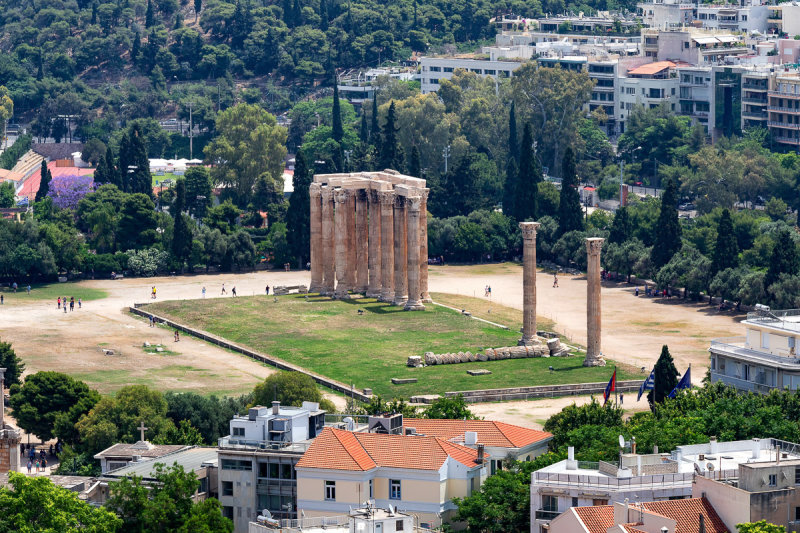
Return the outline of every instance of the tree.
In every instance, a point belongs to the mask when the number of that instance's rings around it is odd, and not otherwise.
[[[100,399],[99,394],[84,383],[60,372],[39,372],[26,377],[22,385],[16,384],[10,388],[10,405],[15,420],[21,428],[45,441],[53,438],[57,420],[64,415],[74,423],[80,416],[89,411]]]
[[[136,64],[140,54],[141,48],[141,38],[140,34],[137,30],[134,35],[130,56],[132,64]]]
[[[230,187],[235,203],[240,207],[245,207],[253,191],[253,187],[258,177],[265,174],[274,182],[281,183],[286,153],[287,130],[283,126],[278,126],[275,117],[259,106],[247,104],[238,104],[219,113],[216,123],[218,135],[204,150],[207,161],[215,164],[211,172],[213,181]]]
[[[52,179],[52,176],[50,171],[45,160],[42,160],[40,174],[41,178],[40,181],[40,185],[35,197],[35,201],[39,201],[47,196],[50,189],[50,183]]]
[[[518,221],[524,221],[530,219],[535,219],[538,213],[538,184],[542,179],[541,172],[535,159],[532,128],[530,123],[525,124],[520,151],[520,161],[513,215]]]
[[[381,154],[381,133],[378,121],[378,115],[377,92],[375,92],[372,101],[370,135],[369,143],[374,147],[376,153]]]
[[[512,100],[509,112],[509,121],[508,152],[506,166],[506,174],[502,204],[505,214],[513,217],[514,201],[517,188],[519,157],[519,147],[515,106],[515,102]]]
[[[344,137],[344,132],[342,124],[341,110],[340,106],[338,84],[338,80],[336,76],[334,76],[333,106],[332,109],[332,137],[337,143],[341,144]]]
[[[190,229],[188,217],[183,213],[186,205],[186,184],[185,179],[178,179],[175,185],[175,199],[171,209],[171,213],[174,219],[172,244],[171,249],[173,256],[181,262],[181,270],[191,251],[192,241],[192,233]]]
[[[602,258],[603,263],[607,271],[619,273],[627,277],[627,282],[630,282],[630,277],[633,273],[639,275],[644,273],[637,270],[645,259],[649,259],[649,250],[637,239],[631,239],[620,244],[615,242],[608,245],[604,251]]]
[[[677,385],[679,374],[675,366],[667,345],[664,345],[654,368],[654,388],[648,394],[648,401],[652,408],[657,404],[661,404]]]
[[[444,397],[438,398],[432,402],[430,406],[424,411],[424,418],[435,419],[447,419],[474,420],[479,418],[468,408],[463,396],[460,394],[454,397]]]
[[[202,219],[206,216],[208,207],[212,204],[212,191],[208,169],[203,166],[193,166],[188,168],[184,176],[186,188],[186,208],[191,215],[198,219]]]
[[[396,115],[396,108],[393,100],[388,109],[386,120],[383,127],[382,138],[380,148],[380,158],[379,163],[380,169],[397,169],[401,167],[402,163],[402,159],[399,155],[399,146],[397,138]]]
[[[735,268],[738,264],[738,246],[729,209],[723,209],[721,215],[717,228],[717,237],[713,255],[712,268],[712,275],[727,268]]]
[[[179,426],[181,422],[188,422],[199,431],[204,443],[215,444],[219,438],[228,434],[230,421],[236,413],[245,412],[251,400],[250,394],[237,397],[226,397],[206,396],[193,392],[178,393],[167,392],[164,396],[168,406],[166,415],[175,424]]]
[[[193,426],[188,420],[180,420],[177,425],[168,425],[164,431],[151,440],[156,444],[178,444],[190,446],[195,446],[204,444],[204,440],[198,429]]]
[[[100,159],[106,151],[106,146],[100,139],[93,137],[86,142],[81,153],[81,159],[86,162],[89,162],[91,165],[96,167]]]
[[[488,478],[479,489],[466,498],[456,498],[454,502],[458,508],[453,520],[459,522],[466,522],[467,526],[466,530],[471,533],[503,533],[513,531],[524,531],[530,528],[530,482],[516,472],[508,470],[501,470]]]
[[[122,182],[126,185],[126,192],[135,193],[140,193],[152,198],[152,177],[150,170],[146,140],[138,123],[133,123],[127,136],[127,146],[123,152],[126,154],[125,165],[122,158],[123,146],[120,147],[120,171],[123,176]]]
[[[7,387],[21,383],[20,378],[25,369],[25,366],[21,359],[17,356],[10,343],[0,341],[0,368],[5,368],[4,378],[4,382]]]
[[[297,153],[293,181],[293,192],[289,199],[289,207],[286,215],[287,237],[290,253],[297,259],[300,269],[309,260],[310,250],[310,206],[309,187],[312,180],[312,176],[307,166],[305,158],[302,151]]]
[[[628,209],[626,206],[622,206],[617,209],[614,215],[609,235],[609,243],[621,244],[631,238],[632,234],[632,223],[629,216]]]
[[[579,195],[577,189],[577,176],[575,162],[575,156],[572,148],[568,146],[565,150],[562,166],[562,185],[560,193],[559,210],[559,232],[563,234],[569,231],[578,230],[583,230],[583,213],[581,208]]]
[[[149,28],[155,25],[154,14],[154,8],[152,0],[148,0],[147,4],[145,20],[145,28]]]
[[[194,0],[194,9],[196,17],[196,21],[194,22],[197,22],[200,12],[202,8],[202,0]]]
[[[3,85],[0,85],[0,124],[2,127],[0,130],[0,139],[5,145],[6,135],[6,126],[9,120],[13,115],[14,107],[14,103],[10,95],[10,91]]]
[[[418,147],[415,144],[410,151],[407,167],[407,171],[408,175],[415,177],[421,177],[422,173],[420,154]]]
[[[125,196],[123,201],[118,225],[117,240],[118,248],[123,250],[147,248],[156,242],[158,222],[153,202],[149,196],[142,194],[131,194]]]
[[[93,176],[95,184],[99,185],[109,183],[113,183],[117,184],[114,174],[115,173],[114,164],[114,157],[110,146],[107,146],[104,154],[101,155],[98,162]]]
[[[54,485],[47,477],[28,477],[20,473],[10,472],[9,477],[10,487],[0,487],[0,513],[3,517],[3,522],[0,526],[1,531],[24,533],[54,532],[69,533],[93,532],[112,533],[118,531],[123,522],[104,507],[96,507],[79,499],[77,493]]]
[[[301,406],[304,401],[321,403],[321,408],[333,412],[335,408],[329,409],[333,405],[323,398],[321,393],[313,379],[309,376],[299,372],[290,372],[282,371],[271,375],[254,388],[252,405],[271,406],[273,401],[279,401],[281,405],[296,406]]]
[[[681,227],[678,219],[677,202],[677,180],[669,179],[661,197],[661,206],[658,221],[655,227],[654,242],[651,257],[655,267],[659,268],[666,264],[681,247]]]
[[[786,529],[785,526],[781,526],[769,523],[765,520],[761,520],[757,522],[735,524],[738,532],[739,533],[786,533]]]
[[[774,239],[774,243],[768,269],[766,275],[764,282],[764,287],[769,287],[778,280],[781,274],[793,275],[797,274],[800,262],[798,256],[797,247],[788,230],[781,228]]]
[[[10,208],[14,207],[15,203],[15,189],[13,184],[9,182],[0,183],[0,208]]]

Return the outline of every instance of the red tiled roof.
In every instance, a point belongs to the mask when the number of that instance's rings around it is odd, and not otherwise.
[[[606,533],[607,529],[614,525],[614,513],[613,506],[606,505],[600,506],[578,507],[573,508],[575,512],[589,533]]]
[[[470,448],[448,442],[440,438],[432,437],[392,435],[369,433],[354,433],[326,427],[321,434],[313,441],[309,448],[297,464],[298,467],[359,471],[365,471],[379,466],[427,470],[439,470],[449,456],[469,467],[476,466],[477,451]]]
[[[41,166],[25,180],[18,194],[19,197],[27,197],[32,202],[39,188],[41,180]],[[55,161],[51,161],[47,165],[52,177],[71,175],[79,176],[88,175],[93,175],[95,170],[91,168],[67,167],[57,167]]]
[[[670,61],[662,61],[645,64],[632,69],[628,71],[628,74],[641,75],[650,75],[658,73],[666,69],[671,68],[675,68],[676,64]]]
[[[647,533],[635,527],[637,525],[642,525],[637,523],[638,524],[626,524],[622,526],[624,530],[628,533]]]
[[[730,533],[723,522],[706,498],[692,498],[687,499],[647,502],[639,504],[647,511],[675,520],[677,524],[675,533],[700,533],[700,514],[704,517],[705,533]],[[591,533],[604,533],[614,525],[614,517],[613,506],[574,507],[574,510],[587,529]],[[630,533],[638,533],[637,529],[631,523],[622,526]]]
[[[550,433],[500,422],[481,420],[449,420],[404,418],[404,426],[416,429],[418,434],[437,437],[455,442],[463,442],[465,431],[477,432],[478,443],[488,446],[512,448],[521,448],[552,437]]]
[[[4,180],[17,181],[22,181],[23,175],[19,173],[4,169],[0,169],[0,179]]]

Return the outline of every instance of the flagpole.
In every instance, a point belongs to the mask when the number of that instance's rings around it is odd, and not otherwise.
[[[615,379],[615,387],[617,407],[619,408],[620,403],[619,402],[619,392]],[[617,368],[615,365],[614,374],[615,376],[616,374]]]

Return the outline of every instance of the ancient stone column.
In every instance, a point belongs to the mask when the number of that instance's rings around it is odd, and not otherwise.
[[[587,271],[587,350],[583,366],[605,366],[605,361],[600,350],[601,346],[601,269],[600,265],[601,249],[604,239],[600,238],[587,238],[586,242],[588,266]]]
[[[432,303],[428,288],[428,243],[427,220],[427,199],[429,191],[425,188],[421,193],[420,224],[420,286],[421,298],[423,303]]]
[[[378,193],[380,203],[381,215],[381,288],[380,301],[391,303],[394,297],[394,213],[393,209],[395,194],[393,191],[382,191]]]
[[[346,260],[347,264],[346,276],[348,289],[353,292],[356,292],[356,218],[355,210],[356,196],[356,190],[348,190],[346,206],[347,226],[346,248],[347,258]]]
[[[420,227],[421,209],[422,199],[416,196],[406,198],[407,238],[407,276],[408,298],[404,308],[406,310],[424,310],[426,306],[422,305],[420,283],[420,236],[421,232]]]
[[[309,287],[309,292],[323,292],[322,222],[321,187],[319,183],[311,183],[309,186],[310,208],[310,251],[311,279]]]
[[[335,266],[336,265],[334,227],[335,228],[334,190],[329,186],[321,187],[322,209],[322,231],[320,259],[322,263],[322,272],[323,276],[321,294],[327,296],[333,296],[335,288]]]
[[[368,232],[367,191],[360,189],[355,191],[355,249],[356,257],[355,261],[356,275],[355,292],[363,294],[367,293],[369,275],[368,268]]]
[[[377,190],[368,190],[368,256],[368,285],[366,296],[372,298],[379,298],[381,294],[381,257],[382,253],[381,244],[381,221],[382,217],[380,203]]]
[[[349,298],[348,292],[350,288],[348,285],[349,277],[348,253],[347,249],[349,233],[348,228],[348,219],[347,212],[349,191],[342,189],[336,189],[334,193],[335,207],[335,260],[336,280],[337,280],[334,297],[344,299]]]
[[[537,330],[536,307],[537,302],[536,295],[536,232],[540,224],[535,222],[519,222],[523,238],[523,333],[518,345],[530,345],[538,343]]]
[[[406,209],[406,198],[402,196],[396,196],[394,204],[394,229],[393,233],[394,245],[394,290],[393,305],[405,305],[408,298],[407,275],[408,266],[407,259],[407,241],[406,234],[407,230]]]

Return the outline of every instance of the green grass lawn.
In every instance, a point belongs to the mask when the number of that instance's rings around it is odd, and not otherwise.
[[[154,173],[152,173],[152,186],[157,187],[165,180],[172,180],[173,185],[178,178],[182,177],[166,171],[163,175],[157,175]]]
[[[105,290],[86,287],[79,282],[66,282],[68,283],[31,284],[32,289],[29,295],[26,290],[27,283],[20,283],[16,293],[9,287],[4,287],[0,288],[0,293],[2,293],[7,304],[11,304],[15,302],[23,303],[31,301],[52,300],[55,307],[56,301],[59,297],[66,297],[68,299],[73,296],[76,299],[81,298],[83,302],[101,299],[109,295]]]
[[[272,297],[261,296],[193,301],[166,301],[150,305],[147,309],[185,324],[195,326],[235,342],[360,388],[368,387],[385,397],[408,397],[415,394],[439,394],[449,391],[586,382],[601,382],[610,379],[612,368],[583,368],[582,357],[527,359],[467,363],[411,369],[405,365],[408,356],[432,352],[478,351],[485,348],[515,345],[518,339],[517,324],[505,330],[468,318],[448,309],[431,305],[423,312],[405,312],[398,308],[368,298],[345,302],[313,297],[306,302],[304,296],[280,296],[275,304]],[[618,380],[639,378],[636,369],[625,366],[619,369]],[[392,385],[391,377],[405,378],[416,377],[419,381],[413,384]],[[485,367],[493,373],[486,376],[468,376],[466,370]],[[366,311],[362,316],[356,312],[360,309]]]

